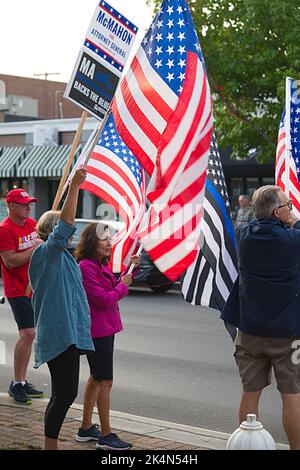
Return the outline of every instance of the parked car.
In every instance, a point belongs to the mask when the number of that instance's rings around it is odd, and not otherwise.
[[[143,251],[141,257],[141,262],[139,271],[132,284],[133,287],[150,287],[155,293],[163,293],[170,289],[174,284],[158,270],[151,260],[147,252]],[[79,241],[82,232],[87,224],[94,222],[98,222],[98,220],[86,219],[75,219],[75,224],[77,228],[69,248],[69,252],[73,253]],[[124,227],[124,222],[109,220],[103,220],[103,222],[109,226],[112,236],[114,236],[120,229]]]

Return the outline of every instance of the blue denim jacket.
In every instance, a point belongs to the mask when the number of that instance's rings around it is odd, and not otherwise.
[[[75,260],[66,249],[68,245],[68,241],[76,230],[76,226],[67,224],[60,219],[46,242],[38,247],[32,255],[29,267],[29,276],[33,292],[32,302],[33,306],[36,331],[35,346],[35,368],[53,359],[66,350],[69,346],[74,345],[83,352],[94,351],[90,330],[90,316],[89,307],[82,283],[81,272]]]

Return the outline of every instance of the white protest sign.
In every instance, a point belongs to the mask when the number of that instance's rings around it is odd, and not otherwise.
[[[105,1],[100,2],[95,12],[87,33],[84,45],[86,47],[115,68],[117,72],[122,72],[127,60],[135,39],[138,29],[137,27]]]
[[[67,86],[64,96],[78,105],[98,119],[102,120],[108,110],[135,39],[138,28],[105,1],[100,1],[97,7],[87,33],[84,45],[80,51],[70,80]]]

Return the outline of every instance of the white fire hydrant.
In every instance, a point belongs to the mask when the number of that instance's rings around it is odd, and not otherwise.
[[[269,432],[264,429],[262,424],[256,418],[256,414],[247,414],[247,421],[242,422],[240,426],[230,437],[227,443],[226,450],[276,450],[276,446],[274,441],[272,437]]]

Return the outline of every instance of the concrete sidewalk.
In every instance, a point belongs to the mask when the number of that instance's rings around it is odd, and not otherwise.
[[[118,433],[120,437],[133,443],[133,450],[224,450],[230,434],[167,422],[111,411],[111,422],[113,431]],[[0,450],[8,449],[15,450],[41,450],[43,446],[43,420],[45,408],[48,402],[47,398],[32,400],[32,406],[17,405],[6,393],[0,393]],[[63,450],[95,450],[95,441],[84,443],[76,443],[74,437],[80,424],[82,413],[82,405],[75,404],[69,411],[62,428],[59,447]],[[288,446],[278,444],[277,449],[288,450]],[[99,423],[98,416],[95,412],[92,422]]]

